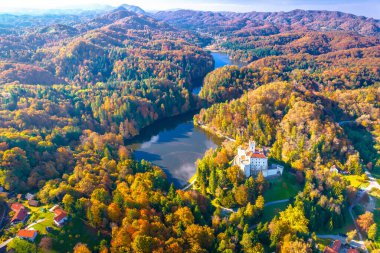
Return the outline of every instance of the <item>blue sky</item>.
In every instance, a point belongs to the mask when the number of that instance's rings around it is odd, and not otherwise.
[[[351,13],[380,19],[380,0],[312,0],[224,0],[141,0],[139,1],[133,0],[48,0],[0,0],[0,11],[20,8],[41,9],[50,9],[86,7],[90,6],[107,4],[116,6],[124,3],[137,5],[146,10],[185,9],[210,10],[213,11],[235,11],[239,12],[256,11],[287,11],[295,9],[324,10],[333,10]]]

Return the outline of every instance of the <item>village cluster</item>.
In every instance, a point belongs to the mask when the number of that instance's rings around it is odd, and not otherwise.
[[[17,201],[10,205],[9,208],[5,203],[3,207],[4,208],[3,213],[2,227],[8,227],[15,226],[21,223],[26,226],[17,232],[16,237],[33,242],[34,242],[38,235],[38,231],[32,227],[43,221],[46,219],[42,219],[38,221],[34,220],[30,220],[34,213],[30,208],[38,208],[40,204],[35,198],[34,194],[27,193],[24,197],[24,201],[21,194],[17,195]],[[58,205],[56,205],[46,211],[42,206],[39,211],[49,212],[54,214],[53,219],[53,224],[58,227],[62,227],[68,219],[68,213],[64,210]],[[11,216],[7,223],[6,216],[8,212]],[[49,226],[44,229],[49,230]]]

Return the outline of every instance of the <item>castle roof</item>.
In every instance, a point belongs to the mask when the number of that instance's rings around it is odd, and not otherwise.
[[[248,156],[252,158],[265,159],[267,158],[264,153],[254,152],[251,151],[247,153],[247,157]]]

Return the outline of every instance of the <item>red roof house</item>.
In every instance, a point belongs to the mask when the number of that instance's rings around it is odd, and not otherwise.
[[[11,209],[15,212],[22,210],[20,209],[25,209],[25,208],[22,204],[18,203],[14,203],[11,205]]]
[[[19,231],[17,235],[20,238],[28,240],[32,242],[33,242],[38,234],[39,233],[35,230],[33,230],[23,229]]]
[[[341,250],[341,245],[342,245],[341,241],[337,240],[336,239],[331,247],[326,247],[324,253],[339,253],[340,248]]]
[[[16,224],[21,222],[23,223],[27,217],[28,216],[28,212],[24,206],[22,204],[18,203],[15,203],[11,205],[11,209],[15,212],[15,214],[12,218],[11,220],[11,224]]]
[[[54,210],[55,215],[54,220],[55,224],[58,226],[62,226],[67,219],[67,213],[63,210],[59,208],[58,208]]]

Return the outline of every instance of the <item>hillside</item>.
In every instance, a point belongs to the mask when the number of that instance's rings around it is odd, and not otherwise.
[[[289,12],[247,13],[186,11],[147,13],[137,6],[123,5],[115,9],[105,5],[89,12],[56,10],[44,15],[0,15],[0,201],[1,225],[0,242],[9,252],[72,252],[76,253],[163,252],[173,253],[192,252],[308,253],[323,252],[332,241],[320,237],[338,238],[347,243],[346,248],[360,246],[374,253],[380,246],[380,187],[376,179],[380,174],[380,33],[378,20],[338,12],[297,10]],[[19,235],[31,228],[39,234],[33,243]],[[242,155],[240,148],[255,140],[254,148]],[[187,185],[176,188],[179,175]],[[268,178],[268,165],[278,170]],[[159,161],[170,161],[173,167],[170,171],[165,164]],[[234,59],[240,66],[231,66],[228,57]],[[26,199],[32,192],[37,203]],[[29,218],[22,220],[19,216],[27,213]],[[236,161],[242,160],[246,163],[243,168]]]
[[[370,36],[378,36],[380,32],[380,21],[371,18],[361,17],[346,13],[327,11],[314,11],[296,10],[288,12],[261,12],[239,13],[227,12],[219,13],[183,10],[178,11],[165,11],[154,14],[155,17],[178,27],[185,29],[195,30],[199,29],[203,32],[205,32],[223,36],[228,34],[243,35],[270,35],[287,32],[302,31],[329,31],[334,30],[339,31],[354,32],[361,35]]]

